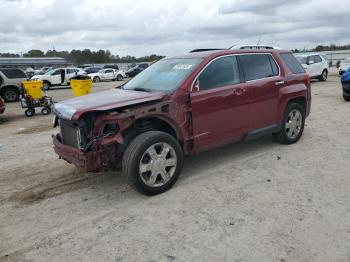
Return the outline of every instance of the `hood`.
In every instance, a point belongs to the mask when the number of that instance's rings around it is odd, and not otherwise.
[[[35,75],[31,77],[31,80],[40,80],[41,79],[43,75]]]
[[[89,76],[92,78],[92,77],[99,76],[99,73],[97,72],[93,73],[86,74]]]
[[[141,103],[154,101],[161,100],[166,94],[159,92],[145,92],[129,90],[117,89],[111,89],[113,90],[108,90],[66,100],[61,102],[54,105],[54,111],[57,116],[67,119],[77,121],[82,114],[89,112],[93,112],[102,111],[120,108],[121,107],[135,105]]]

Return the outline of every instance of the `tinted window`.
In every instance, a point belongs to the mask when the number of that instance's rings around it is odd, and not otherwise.
[[[279,75],[279,69],[274,59],[270,56],[269,57],[270,62],[272,69],[274,77],[275,76]]]
[[[60,69],[55,71],[51,74],[53,75],[57,75],[61,74],[62,69],[61,71]]]
[[[24,72],[18,69],[13,69],[8,68],[4,69],[1,69],[1,71],[6,77],[10,79],[23,78],[27,78],[27,77],[24,73]]]
[[[67,69],[67,74],[72,74],[78,72],[74,69]]]
[[[280,55],[283,61],[287,66],[292,73],[295,74],[305,73],[305,71],[300,63],[294,56],[292,53],[281,53]]]
[[[108,69],[110,70],[105,70],[105,73],[113,73],[113,70],[112,70]]]
[[[273,72],[272,64],[270,61],[270,55],[262,54],[253,54],[251,55],[244,55],[240,56],[240,58],[242,62],[244,71],[245,71],[245,77],[246,81],[248,81],[271,77],[277,74]]]
[[[315,55],[314,58],[314,62],[317,63],[323,62],[322,61],[322,60],[320,56],[319,55]]]
[[[198,78],[200,90],[205,90],[217,87],[220,87],[240,83],[239,71],[238,69],[237,60],[235,56],[230,56],[226,57],[223,57],[215,60],[207,66]]]

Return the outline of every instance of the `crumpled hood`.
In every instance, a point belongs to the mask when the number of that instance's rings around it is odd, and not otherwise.
[[[81,115],[87,112],[94,112],[115,109],[126,106],[129,106],[141,103],[154,101],[161,100],[166,94],[159,92],[145,92],[129,90],[117,89],[112,89],[110,90],[104,91],[86,95],[84,96],[78,97],[63,101],[54,105],[54,111],[57,116],[63,118],[71,120],[78,120]]]

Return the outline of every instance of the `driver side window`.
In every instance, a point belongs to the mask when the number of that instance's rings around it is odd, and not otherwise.
[[[236,56],[228,56],[226,57],[222,57],[215,60],[208,65],[200,75],[198,79],[199,83],[199,90],[206,90],[218,87],[222,87],[226,86],[240,83],[239,71]]]
[[[61,74],[61,70],[57,70],[53,72],[52,75],[60,75]]]

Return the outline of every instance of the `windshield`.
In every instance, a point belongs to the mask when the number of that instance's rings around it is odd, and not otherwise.
[[[307,57],[305,56],[296,56],[297,60],[302,64],[306,64],[307,62]]]
[[[56,72],[56,69],[52,69],[44,73],[46,75],[51,75],[55,70]]]
[[[202,60],[199,58],[171,58],[169,59],[164,59],[159,61],[146,69],[124,85],[122,89],[134,90],[141,89],[147,91],[159,91],[167,93],[170,93],[176,89]]]

